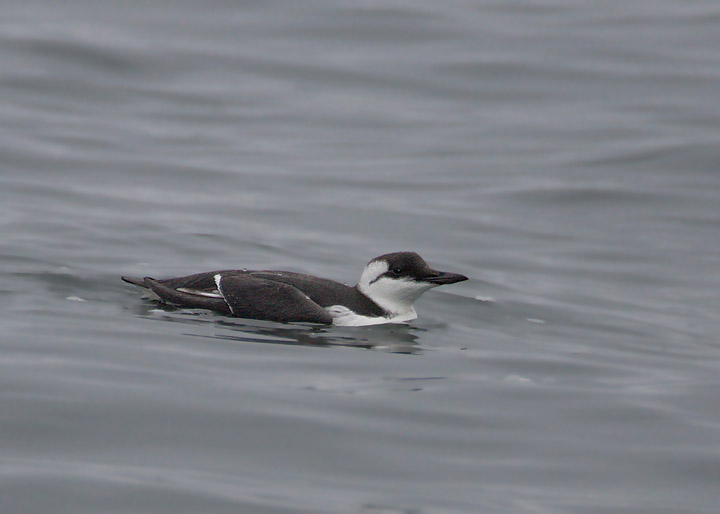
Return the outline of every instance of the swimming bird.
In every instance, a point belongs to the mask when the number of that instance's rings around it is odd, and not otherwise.
[[[157,280],[149,277],[141,278],[122,276],[123,281],[151,290],[161,301],[183,307],[206,309],[234,317],[282,322],[299,322],[353,326],[409,322],[417,317],[413,304],[425,291],[438,286],[469,280],[465,275],[434,270],[416,252],[396,252],[375,257],[366,265],[358,283],[353,287],[328,279],[286,271],[262,270],[218,270],[181,277]]]

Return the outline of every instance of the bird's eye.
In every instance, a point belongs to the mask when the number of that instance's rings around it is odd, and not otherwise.
[[[400,275],[402,272],[402,268],[398,267],[396,267],[392,269],[391,272],[393,275]]]

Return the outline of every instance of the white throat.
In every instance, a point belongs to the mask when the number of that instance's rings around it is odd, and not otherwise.
[[[388,319],[392,322],[401,322],[413,320],[417,317],[413,304],[423,293],[435,285],[406,278],[397,279],[383,276],[388,270],[388,262],[380,260],[372,262],[366,266],[357,285],[357,289],[389,313]]]

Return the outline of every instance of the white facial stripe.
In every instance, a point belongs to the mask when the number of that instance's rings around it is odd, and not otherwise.
[[[378,279],[378,278],[389,270],[389,264],[383,260],[373,261],[367,265],[362,274],[358,285],[361,291],[368,287]]]

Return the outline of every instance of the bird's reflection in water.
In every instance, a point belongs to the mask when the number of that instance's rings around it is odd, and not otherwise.
[[[418,343],[418,333],[424,331],[422,328],[399,324],[389,324],[360,327],[333,327],[294,323],[285,324],[263,321],[229,318],[211,315],[204,311],[192,311],[184,310],[173,313],[172,309],[163,308],[163,314],[158,316],[159,309],[149,309],[141,315],[148,318],[179,323],[202,325],[213,323],[222,330],[213,335],[187,333],[192,336],[250,343],[293,345],[320,347],[332,347],[339,346],[363,349],[374,349],[392,353],[415,354],[423,352]]]
[[[419,353],[421,349],[417,342],[418,336],[414,333],[423,329],[402,325],[379,325],[364,327],[319,327],[310,325],[274,326],[259,326],[251,323],[238,323],[219,320],[218,324],[238,333],[219,335],[215,337],[246,342],[256,342],[326,347],[335,346],[342,346],[366,349],[376,349],[394,353]]]

